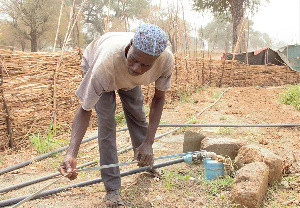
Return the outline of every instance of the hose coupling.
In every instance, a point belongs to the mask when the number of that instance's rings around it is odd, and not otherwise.
[[[201,161],[207,158],[215,159],[216,157],[216,153],[212,152],[207,152],[206,150],[202,150],[198,152],[197,151],[194,155],[193,153],[194,160],[198,160]]]
[[[207,158],[215,159],[217,155],[215,154],[217,153],[211,152],[207,152],[206,150],[203,150],[195,152],[187,153],[187,155],[183,156],[184,162],[187,163],[192,163],[194,161],[202,161]]]
[[[188,164],[192,163],[193,159],[193,154],[188,154],[184,156],[183,157],[185,163],[190,163]]]

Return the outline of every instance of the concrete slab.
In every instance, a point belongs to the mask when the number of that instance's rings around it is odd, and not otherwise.
[[[202,140],[206,137],[200,133],[198,133],[190,131],[186,131],[184,134],[183,151],[183,152],[187,152],[198,151],[200,150]]]
[[[220,138],[206,138],[202,140],[201,149],[214,152],[219,155],[225,156],[229,156],[232,160],[233,159],[237,156],[239,149],[243,146],[247,144],[246,141],[241,140],[239,139],[235,139],[227,137],[222,137]]]

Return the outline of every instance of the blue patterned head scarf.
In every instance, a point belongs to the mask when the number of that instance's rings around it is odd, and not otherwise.
[[[133,39],[133,43],[136,48],[145,53],[154,56],[159,56],[164,51],[167,46],[168,41],[166,33],[159,27],[155,25],[148,23],[147,23],[138,27],[136,31]]]

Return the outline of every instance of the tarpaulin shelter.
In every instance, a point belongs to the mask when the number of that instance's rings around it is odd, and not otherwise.
[[[277,51],[282,60],[293,70],[298,71],[300,71],[300,45],[294,44],[296,45],[289,45],[281,48]]]
[[[228,53],[224,54],[222,58],[225,58],[225,60],[232,60],[234,54],[234,60],[236,60],[240,61],[244,63],[247,63],[247,54],[248,56],[248,64],[251,65],[259,65],[270,64],[281,65],[285,64],[289,66],[292,70],[299,71],[300,71],[300,45],[294,44],[296,45],[288,45],[279,49],[275,51],[270,48],[263,48],[259,50],[251,52],[245,53],[240,53],[236,54]]]
[[[248,56],[248,64],[251,65],[261,65],[268,64],[283,65],[284,63],[282,59],[278,54],[278,53],[270,48],[263,48],[259,50],[246,53],[240,53],[234,54],[234,60],[236,60],[240,61],[244,63],[247,63],[247,54]],[[226,53],[225,58],[225,60],[232,60],[233,56],[233,54],[231,53]]]

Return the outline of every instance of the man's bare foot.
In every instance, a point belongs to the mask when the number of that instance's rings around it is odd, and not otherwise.
[[[107,191],[107,192],[104,198],[104,201],[107,208],[125,208],[125,204],[122,200],[120,196],[120,191],[118,190],[115,190],[111,191]]]

